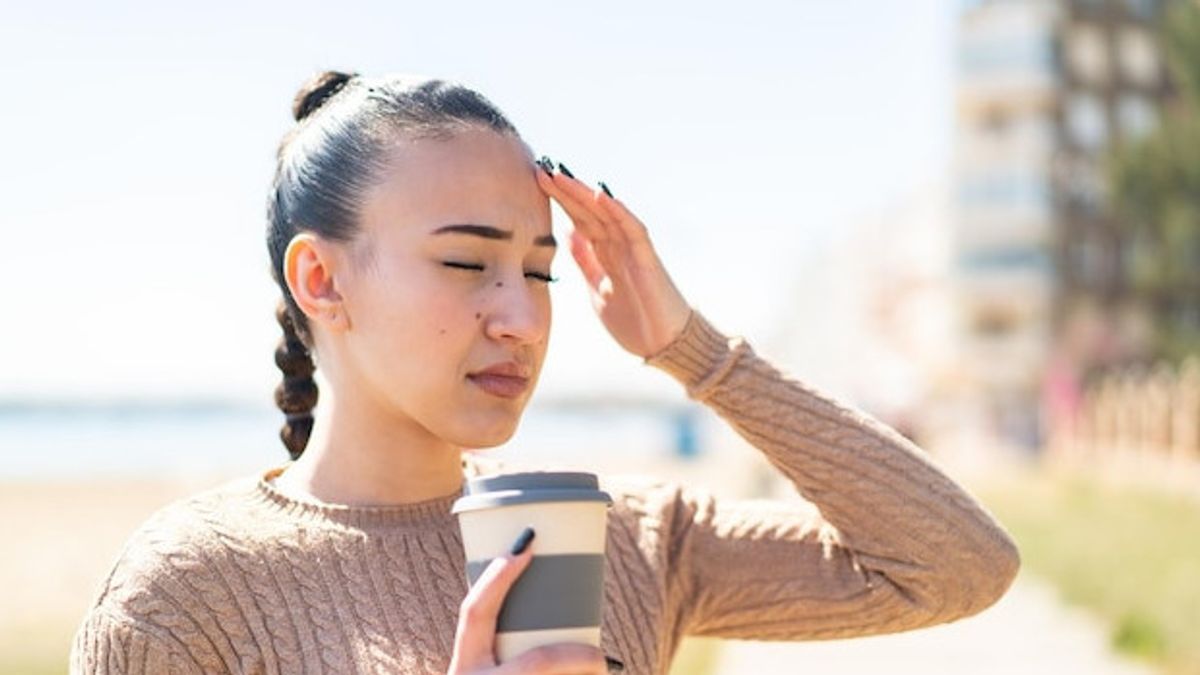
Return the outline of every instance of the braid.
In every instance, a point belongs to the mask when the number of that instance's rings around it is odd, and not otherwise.
[[[276,318],[283,331],[283,336],[275,352],[275,361],[283,374],[283,381],[275,390],[275,403],[287,417],[279,436],[293,460],[298,458],[305,449],[313,424],[312,410],[317,403],[318,389],[313,377],[315,366],[308,348],[301,340],[286,302],[281,300],[276,310]]]

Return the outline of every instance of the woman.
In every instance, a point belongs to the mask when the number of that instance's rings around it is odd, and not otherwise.
[[[132,536],[77,633],[71,659],[73,672],[214,672],[595,673],[622,666],[627,673],[665,673],[683,634],[779,640],[839,638],[912,629],[970,616],[995,602],[1009,586],[1020,563],[1013,542],[987,512],[911,443],[886,426],[783,375],[737,337],[726,337],[685,300],[663,268],[643,224],[602,184],[597,191],[531,153],[509,121],[478,93],[445,81],[362,77],[330,72],[316,77],[295,98],[296,127],[282,140],[269,206],[268,246],[283,299],[278,316],[285,335],[276,359],[285,376],[276,398],[288,419],[281,436],[294,461],[166,506]],[[541,372],[551,325],[550,268],[556,249],[548,198],[557,200],[575,224],[567,246],[591,288],[593,306],[621,347],[678,380],[690,398],[706,403],[768,458],[811,504],[718,501],[705,492],[667,482],[604,481],[612,496],[601,650],[573,644],[539,648],[499,667],[492,657],[495,617],[504,594],[538,548],[526,538],[467,589],[459,527],[449,511],[466,477],[500,469],[472,452],[510,439]],[[312,375],[317,361],[328,383],[319,407]]]

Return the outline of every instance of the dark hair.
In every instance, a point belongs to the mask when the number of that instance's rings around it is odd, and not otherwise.
[[[398,75],[371,78],[328,70],[313,77],[296,93],[291,110],[297,123],[282,139],[277,151],[277,163],[268,201],[267,241],[273,276],[283,295],[275,315],[284,333],[274,357],[284,379],[275,392],[275,403],[287,417],[280,436],[293,460],[302,454],[310,435],[318,392],[312,376],[315,368],[311,353],[314,345],[308,322],[288,290],[283,269],[285,250],[296,233],[311,232],[331,241],[350,242],[357,236],[362,196],[386,167],[388,151],[397,136],[413,139],[447,139],[469,128],[485,128],[519,137],[515,128],[499,110],[482,95],[456,82]]]

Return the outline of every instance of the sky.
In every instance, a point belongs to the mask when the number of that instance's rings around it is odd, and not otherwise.
[[[481,91],[507,114],[536,152],[563,162],[584,181],[603,180],[646,223],[659,256],[687,300],[723,331],[759,343],[821,317],[803,314],[788,294],[838,232],[947,171],[952,133],[953,4],[947,0],[828,2],[805,0],[727,3],[402,2],[282,3],[213,1],[204,3],[17,3],[0,26],[0,148],[0,228],[5,246],[0,282],[7,293],[0,328],[0,399],[108,399],[213,398],[264,403],[279,379],[271,357],[279,332],[272,313],[279,293],[270,277],[265,242],[265,200],[278,139],[291,127],[290,102],[298,86],[317,71],[406,72],[458,80]],[[620,348],[593,312],[582,276],[565,248],[554,261],[554,325],[537,398],[592,392],[678,397],[679,386]],[[556,205],[553,230],[564,242],[571,223]]]

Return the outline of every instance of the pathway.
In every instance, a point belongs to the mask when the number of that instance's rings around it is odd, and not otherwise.
[[[1150,675],[1154,670],[1115,656],[1109,649],[1104,628],[1095,618],[1079,610],[1064,607],[1051,587],[1022,571],[1011,589],[997,604],[978,615],[953,623],[912,632],[828,642],[784,643],[733,641],[723,642],[714,675],[798,675],[876,675],[884,671],[891,675],[1009,675],[1015,673],[1026,675],[1077,673],[1091,675]]]

